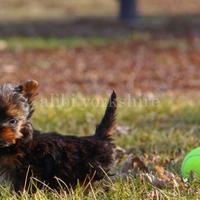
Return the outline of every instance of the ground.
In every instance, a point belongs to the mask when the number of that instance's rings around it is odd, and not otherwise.
[[[44,131],[57,131],[63,134],[88,135],[92,134],[104,111],[106,101],[114,88],[118,97],[117,123],[112,135],[119,149],[117,164],[113,169],[114,177],[107,177],[102,181],[94,185],[88,185],[88,189],[79,187],[74,191],[62,191],[58,193],[49,189],[39,190],[33,196],[26,193],[17,195],[2,187],[0,191],[2,199],[34,199],[38,200],[53,199],[190,199],[198,199],[200,194],[198,187],[198,181],[192,180],[188,183],[182,180],[180,168],[183,159],[187,152],[199,145],[200,103],[199,97],[200,91],[200,34],[198,13],[200,9],[199,1],[192,0],[188,1],[154,0],[140,0],[139,9],[143,16],[134,24],[121,23],[114,18],[117,11],[116,1],[97,1],[89,7],[84,5],[84,1],[70,1],[66,4],[61,1],[35,1],[28,5],[25,1],[10,0],[3,3],[4,7],[0,13],[1,17],[0,26],[0,83],[23,81],[27,79],[35,79],[39,81],[40,87],[39,95],[35,103],[36,111],[33,117],[33,123],[35,127]],[[85,17],[81,19],[72,18],[78,14]],[[95,10],[97,3],[103,9]],[[88,17],[88,11],[96,17]],[[100,17],[103,13],[109,17]],[[66,23],[64,16],[68,19]],[[182,6],[173,6],[177,4]]]
[[[200,102],[198,101],[181,98],[174,98],[163,96],[159,98],[138,98],[133,99],[124,107],[124,103],[129,101],[123,98],[118,98],[119,106],[117,113],[117,125],[113,137],[117,145],[122,148],[117,165],[113,170],[116,176],[108,177],[103,181],[94,185],[88,185],[89,189],[86,193],[84,188],[78,187],[75,191],[71,191],[68,195],[64,190],[59,194],[55,192],[47,190],[38,190],[33,199],[198,199],[199,195],[199,191],[197,188],[198,182],[192,181],[189,184],[182,181],[180,169],[182,160],[187,152],[199,145]],[[43,98],[36,103],[36,110],[33,121],[34,126],[45,131],[54,130],[64,134],[86,135],[93,134],[95,126],[99,121],[103,113],[106,99],[98,97],[86,97],[80,95],[72,98],[51,100],[48,104]],[[17,199],[17,195],[10,194],[7,190],[2,189],[2,196],[12,199]],[[19,199],[30,199],[31,197],[26,192],[22,195],[18,196]]]
[[[5,49],[1,50],[0,62],[1,66],[0,72],[4,74],[0,81],[2,83],[12,80],[12,82],[20,81],[31,78],[37,79],[41,87],[41,95],[46,95],[59,93],[72,94],[80,92],[87,94],[101,94],[105,95],[110,90],[115,88],[120,95],[134,94],[139,95],[149,93],[157,93],[161,94],[166,92],[176,94],[185,93],[194,93],[198,94],[200,89],[200,70],[199,66],[200,60],[200,48],[199,44],[200,38],[197,36],[190,36],[166,38],[160,38],[156,40],[152,35],[143,33],[133,33],[132,39],[106,43],[106,40],[90,39],[80,39],[79,43],[80,47],[72,47],[78,45],[76,39],[66,40],[68,39],[49,39],[49,41],[33,39],[20,40],[15,39],[4,41]],[[38,49],[37,42],[44,47],[46,43],[53,46],[45,49]],[[22,45],[27,45],[27,49],[17,48],[17,45]],[[57,47],[61,42],[63,47]],[[71,47],[66,49],[66,47],[71,43]],[[9,50],[9,45],[14,48]],[[31,48],[32,42],[35,47]],[[90,45],[94,43],[94,46]]]

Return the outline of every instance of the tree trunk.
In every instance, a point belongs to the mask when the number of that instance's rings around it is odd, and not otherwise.
[[[120,19],[129,20],[134,19],[136,17],[137,13],[137,8],[136,10],[137,4],[137,0],[120,0]]]

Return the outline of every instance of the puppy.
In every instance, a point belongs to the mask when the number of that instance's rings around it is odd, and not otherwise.
[[[104,116],[99,124],[96,128],[95,133],[91,136],[84,137],[68,136],[61,135],[55,132],[43,133],[33,128],[31,122],[31,117],[34,111],[33,106],[33,102],[34,98],[37,94],[38,83],[35,81],[28,81],[21,85],[4,84],[0,88],[0,178],[2,182],[10,183],[11,187],[17,192],[27,189],[32,177],[36,178],[38,181],[37,187],[41,188],[43,183],[54,189],[59,190],[62,184],[63,185],[74,188],[79,183],[82,185],[89,181],[93,182],[102,179],[107,172],[108,174],[113,164],[113,155],[115,146],[111,137],[112,133],[111,134],[115,121],[115,114],[117,106],[116,95],[114,90],[109,100]]]

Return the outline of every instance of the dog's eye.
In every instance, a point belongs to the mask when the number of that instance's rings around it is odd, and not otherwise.
[[[14,125],[15,125],[19,122],[18,121],[17,119],[10,119],[9,122],[9,124]]]

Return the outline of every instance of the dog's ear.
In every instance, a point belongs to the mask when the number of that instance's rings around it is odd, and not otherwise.
[[[38,94],[37,92],[38,86],[38,82],[35,80],[29,80],[20,85],[16,87],[16,90],[21,93],[23,94],[23,96],[27,98],[29,102],[32,102],[33,98]]]

